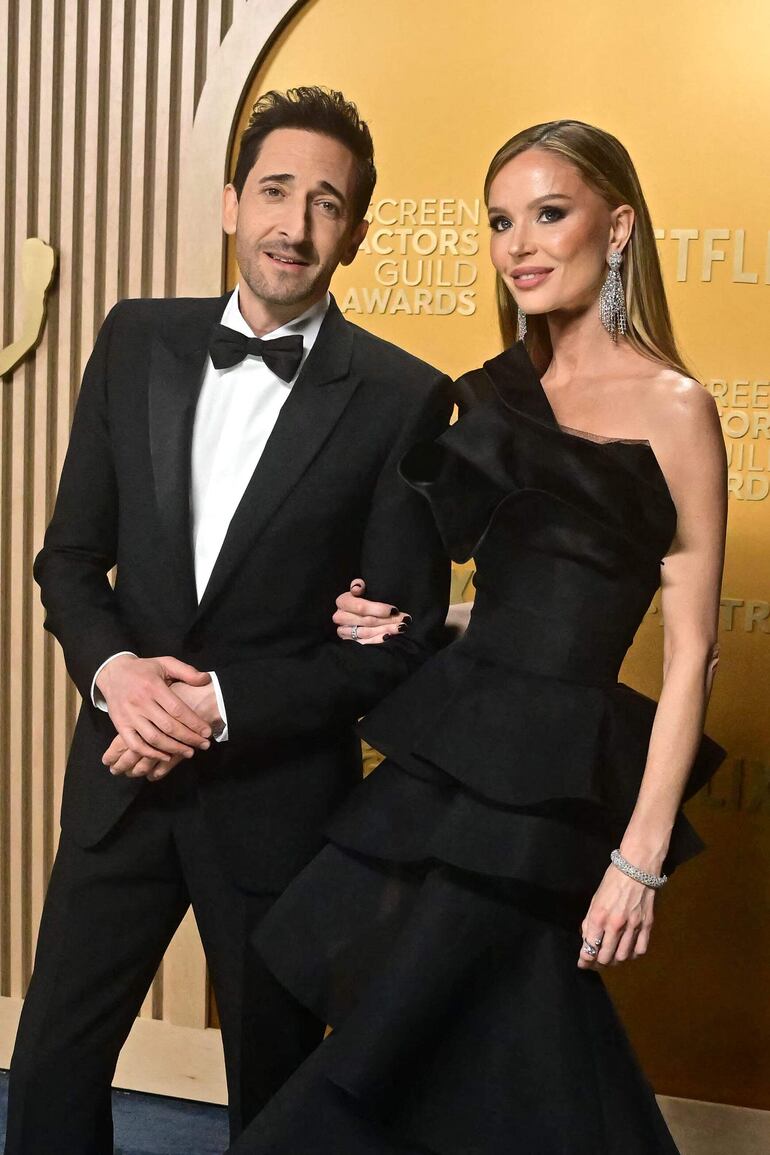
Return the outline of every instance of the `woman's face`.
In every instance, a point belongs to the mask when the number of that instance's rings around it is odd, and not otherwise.
[[[624,245],[633,220],[633,212],[627,205],[612,211],[602,197],[587,184],[577,168],[558,154],[534,147],[510,160],[497,174],[490,187],[488,212],[491,229],[491,260],[517,303],[527,314],[542,314],[556,311],[579,312],[594,305],[607,272],[607,258],[612,248]]]

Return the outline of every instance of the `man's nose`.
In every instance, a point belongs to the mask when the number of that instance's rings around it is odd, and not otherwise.
[[[303,198],[287,198],[280,224],[280,231],[290,243],[299,244],[303,242],[308,238],[310,230],[310,217],[309,208]]]

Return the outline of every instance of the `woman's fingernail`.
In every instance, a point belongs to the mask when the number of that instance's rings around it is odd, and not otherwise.
[[[405,622],[401,622],[397,628],[399,633],[407,632],[408,628],[408,624]]]
[[[407,623],[411,623],[413,619],[412,620],[412,615],[411,615],[407,613],[403,615],[403,620]]]
[[[399,614],[399,611],[397,607],[393,606],[391,606],[390,612],[390,616],[394,616]]]

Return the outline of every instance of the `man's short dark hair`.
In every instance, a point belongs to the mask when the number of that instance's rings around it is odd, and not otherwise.
[[[376,181],[372,138],[368,126],[361,118],[355,104],[346,100],[341,92],[316,86],[291,88],[284,93],[272,90],[259,97],[253,106],[248,125],[241,137],[238,159],[232,183],[240,199],[247,178],[258,157],[266,136],[277,129],[292,128],[315,132],[337,140],[350,150],[355,160],[355,184],[351,208],[356,222],[363,219],[368,208]]]

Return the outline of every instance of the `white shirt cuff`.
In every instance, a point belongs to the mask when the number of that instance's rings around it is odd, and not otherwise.
[[[221,687],[216,673],[212,671],[208,671],[214,690],[220,716],[224,724],[222,731],[215,737],[215,741],[219,743],[228,741],[229,737],[227,718]]]
[[[118,656],[125,655],[136,657],[138,656],[130,651],[119,651],[106,659],[98,668],[92,680],[91,687],[91,700],[93,705],[104,712],[108,712],[108,708],[103,695],[96,684],[98,676],[108,663]]]

